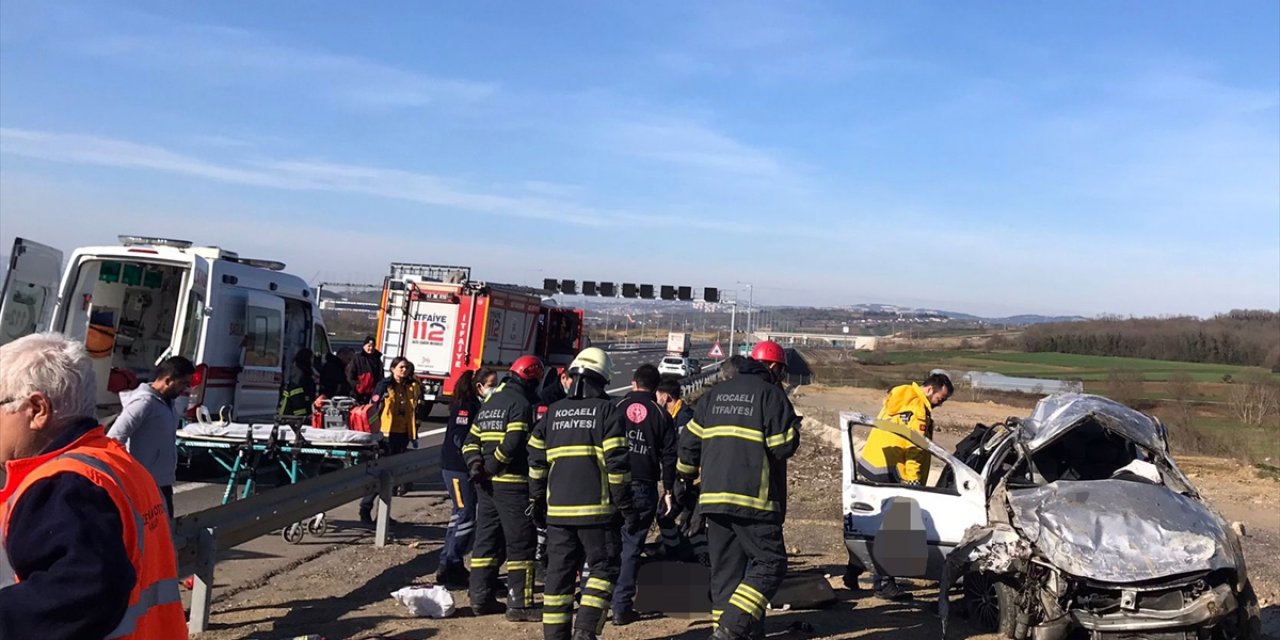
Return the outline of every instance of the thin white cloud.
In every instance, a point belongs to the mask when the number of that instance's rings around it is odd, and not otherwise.
[[[146,67],[168,69],[197,77],[203,82],[231,85],[265,86],[328,96],[343,106],[361,110],[378,110],[472,104],[492,96],[498,89],[494,83],[432,76],[359,56],[337,54],[311,46],[286,42],[272,35],[237,28],[176,22],[148,14],[120,11],[105,19],[106,25],[72,25],[72,32],[81,30],[68,46],[75,53]]]
[[[437,176],[383,168],[301,161],[260,161],[235,165],[207,161],[158,147],[110,138],[0,127],[0,154],[58,162],[156,171],[228,183],[288,190],[324,191],[370,195],[468,211],[513,217],[550,220],[585,226],[600,226],[607,223],[603,216],[578,206],[532,197],[499,195],[456,186]]]
[[[614,123],[609,132],[616,149],[625,154],[659,161],[673,165],[714,172],[730,173],[758,177],[779,177],[789,174],[789,170],[771,155],[736,140],[722,133],[688,120],[666,119],[649,119]]]

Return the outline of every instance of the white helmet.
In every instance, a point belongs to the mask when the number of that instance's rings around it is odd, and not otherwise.
[[[609,355],[602,349],[595,347],[589,347],[581,351],[569,365],[568,372],[571,375],[586,373],[591,373],[599,377],[606,383],[610,382],[613,369],[612,361]]]

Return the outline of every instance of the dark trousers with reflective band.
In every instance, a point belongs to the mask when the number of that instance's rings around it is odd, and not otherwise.
[[[614,584],[618,578],[621,530],[618,524],[580,527],[549,525],[547,529],[547,545],[549,560],[545,575],[543,623],[545,640],[569,640],[572,628],[586,629],[596,634],[603,633],[605,611],[610,605]],[[575,578],[585,559],[590,574],[583,587],[576,623],[573,618]]]
[[[735,637],[750,637],[761,626],[769,600],[773,597],[786,573],[787,561],[781,524],[756,521],[716,514],[707,514],[709,550],[711,562],[711,593],[714,619]]]
[[[466,472],[443,470],[442,474],[446,489],[451,501],[451,514],[441,553],[440,568],[445,569],[463,566],[463,558],[471,550],[475,529],[476,505],[476,491]]]
[[[508,603],[509,608],[529,608],[533,606],[534,586],[533,560],[535,556],[536,532],[533,522],[526,513],[529,503],[528,484],[494,482],[483,486],[476,492],[476,532],[471,558],[470,599],[473,606],[493,601],[500,567],[505,561],[507,565]]]
[[[612,600],[613,612],[619,612],[632,608],[636,591],[636,581],[644,544],[657,509],[657,486],[652,482],[633,482],[631,486],[635,509],[639,512],[643,525],[643,530],[635,534],[629,534],[620,528],[621,538],[621,551],[619,575]]]

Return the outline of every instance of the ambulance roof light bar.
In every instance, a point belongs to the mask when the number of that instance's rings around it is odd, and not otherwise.
[[[283,271],[286,267],[285,263],[271,260],[247,258],[236,258],[232,260],[238,263],[257,268],[267,269],[273,271]]]
[[[166,247],[180,249],[187,249],[193,246],[193,242],[182,240],[154,237],[130,235],[121,235],[117,237],[121,244],[125,246],[131,246],[144,245]]]

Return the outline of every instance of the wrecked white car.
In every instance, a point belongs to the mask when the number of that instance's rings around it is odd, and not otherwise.
[[[852,558],[885,575],[938,580],[942,587],[939,609],[945,630],[951,586],[963,586],[962,613],[985,630],[1020,640],[1063,640],[1079,636],[1096,640],[1207,640],[1260,638],[1259,611],[1237,535],[1203,499],[1171,459],[1164,425],[1154,418],[1097,395],[1063,394],[1044,398],[1027,419],[1012,418],[991,428],[980,424],[952,453],[901,426],[851,412],[842,413],[844,461],[844,537]],[[929,480],[920,486],[875,482],[860,472],[861,449],[871,428],[891,430],[931,453]]]

